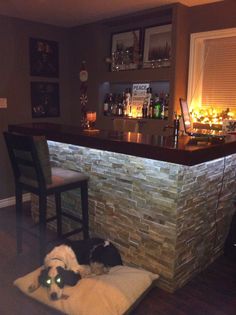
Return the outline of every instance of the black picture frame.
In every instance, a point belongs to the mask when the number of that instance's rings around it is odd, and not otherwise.
[[[58,42],[54,41],[37,38],[29,38],[29,45],[30,67],[30,75],[35,76],[55,78],[59,78],[59,47]]]
[[[139,29],[128,30],[117,33],[113,33],[111,36],[111,71],[128,70],[136,69],[140,66],[141,43],[141,29],[137,28]]]
[[[31,102],[32,114],[32,118],[47,117],[56,117],[60,116],[59,92],[59,84],[55,82],[43,82],[33,81],[35,82],[31,82]]]

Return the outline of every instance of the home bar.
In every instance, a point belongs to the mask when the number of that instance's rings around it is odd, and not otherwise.
[[[33,135],[45,135],[48,141],[52,163],[56,165],[86,173],[90,176],[89,187],[89,206],[90,228],[92,234],[110,239],[117,245],[126,264],[142,267],[160,275],[158,286],[169,291],[173,291],[180,287],[200,271],[204,269],[220,255],[227,235],[234,211],[233,202],[235,195],[236,167],[236,135],[227,135],[224,141],[204,142],[200,144],[193,143],[189,136],[179,136],[178,141],[172,136],[147,135],[138,133],[97,130],[93,131],[80,128],[75,126],[46,123],[30,123],[9,126],[9,130],[14,132]],[[78,193],[74,192],[64,197],[64,206],[72,211],[78,206]],[[37,201],[33,199],[33,212],[37,211]],[[49,212],[54,210],[52,202]]]
[[[1,69],[0,92],[0,179],[0,231],[2,282],[2,295],[1,315],[9,314],[54,315],[54,311],[71,315],[221,315],[235,315],[236,269],[236,14],[236,0],[132,0],[106,1],[61,0],[57,7],[54,1],[35,1],[29,6],[26,1],[13,0],[0,3],[0,59]],[[93,264],[103,262],[94,273]],[[111,258],[103,254],[112,249]],[[86,275],[83,268],[77,265],[86,265]]]

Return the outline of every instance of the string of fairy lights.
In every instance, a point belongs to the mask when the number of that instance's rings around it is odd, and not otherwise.
[[[213,124],[223,124],[223,120],[230,120],[234,119],[235,113],[228,108],[224,110],[210,107],[211,108],[191,108],[190,112],[194,123],[200,123],[212,125]]]

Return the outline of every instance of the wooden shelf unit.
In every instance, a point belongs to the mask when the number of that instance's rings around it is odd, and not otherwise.
[[[79,66],[84,59],[87,62],[89,74],[88,89],[88,97],[89,103],[88,108],[97,111],[99,120],[101,120],[101,125],[106,125],[107,119],[104,119],[103,110],[104,92],[101,87],[104,83],[113,84],[160,82],[169,82],[169,88],[170,99],[169,108],[169,116],[168,123],[172,124],[173,115],[174,111],[178,110],[180,97],[186,97],[187,89],[188,62],[189,44],[188,7],[180,4],[173,4],[139,12],[79,27],[75,30],[74,39],[77,43],[77,50],[75,50],[75,58]],[[144,43],[144,32],[146,28],[166,24],[172,24],[172,48],[171,67],[138,69],[132,70],[125,70],[113,72],[110,71],[110,65],[105,62],[106,58],[111,56],[111,44],[112,34],[138,29],[141,29],[141,42]]]

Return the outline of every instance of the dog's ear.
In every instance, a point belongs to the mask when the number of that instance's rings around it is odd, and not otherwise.
[[[42,269],[40,274],[38,278],[38,281],[40,285],[46,287],[50,285],[47,282],[48,278],[48,274],[50,267],[46,268],[48,269]]]
[[[65,269],[61,267],[57,267],[58,274],[63,278],[63,280],[64,284],[70,286],[75,286],[77,283],[81,278],[80,274],[75,272],[71,270],[65,270]]]

